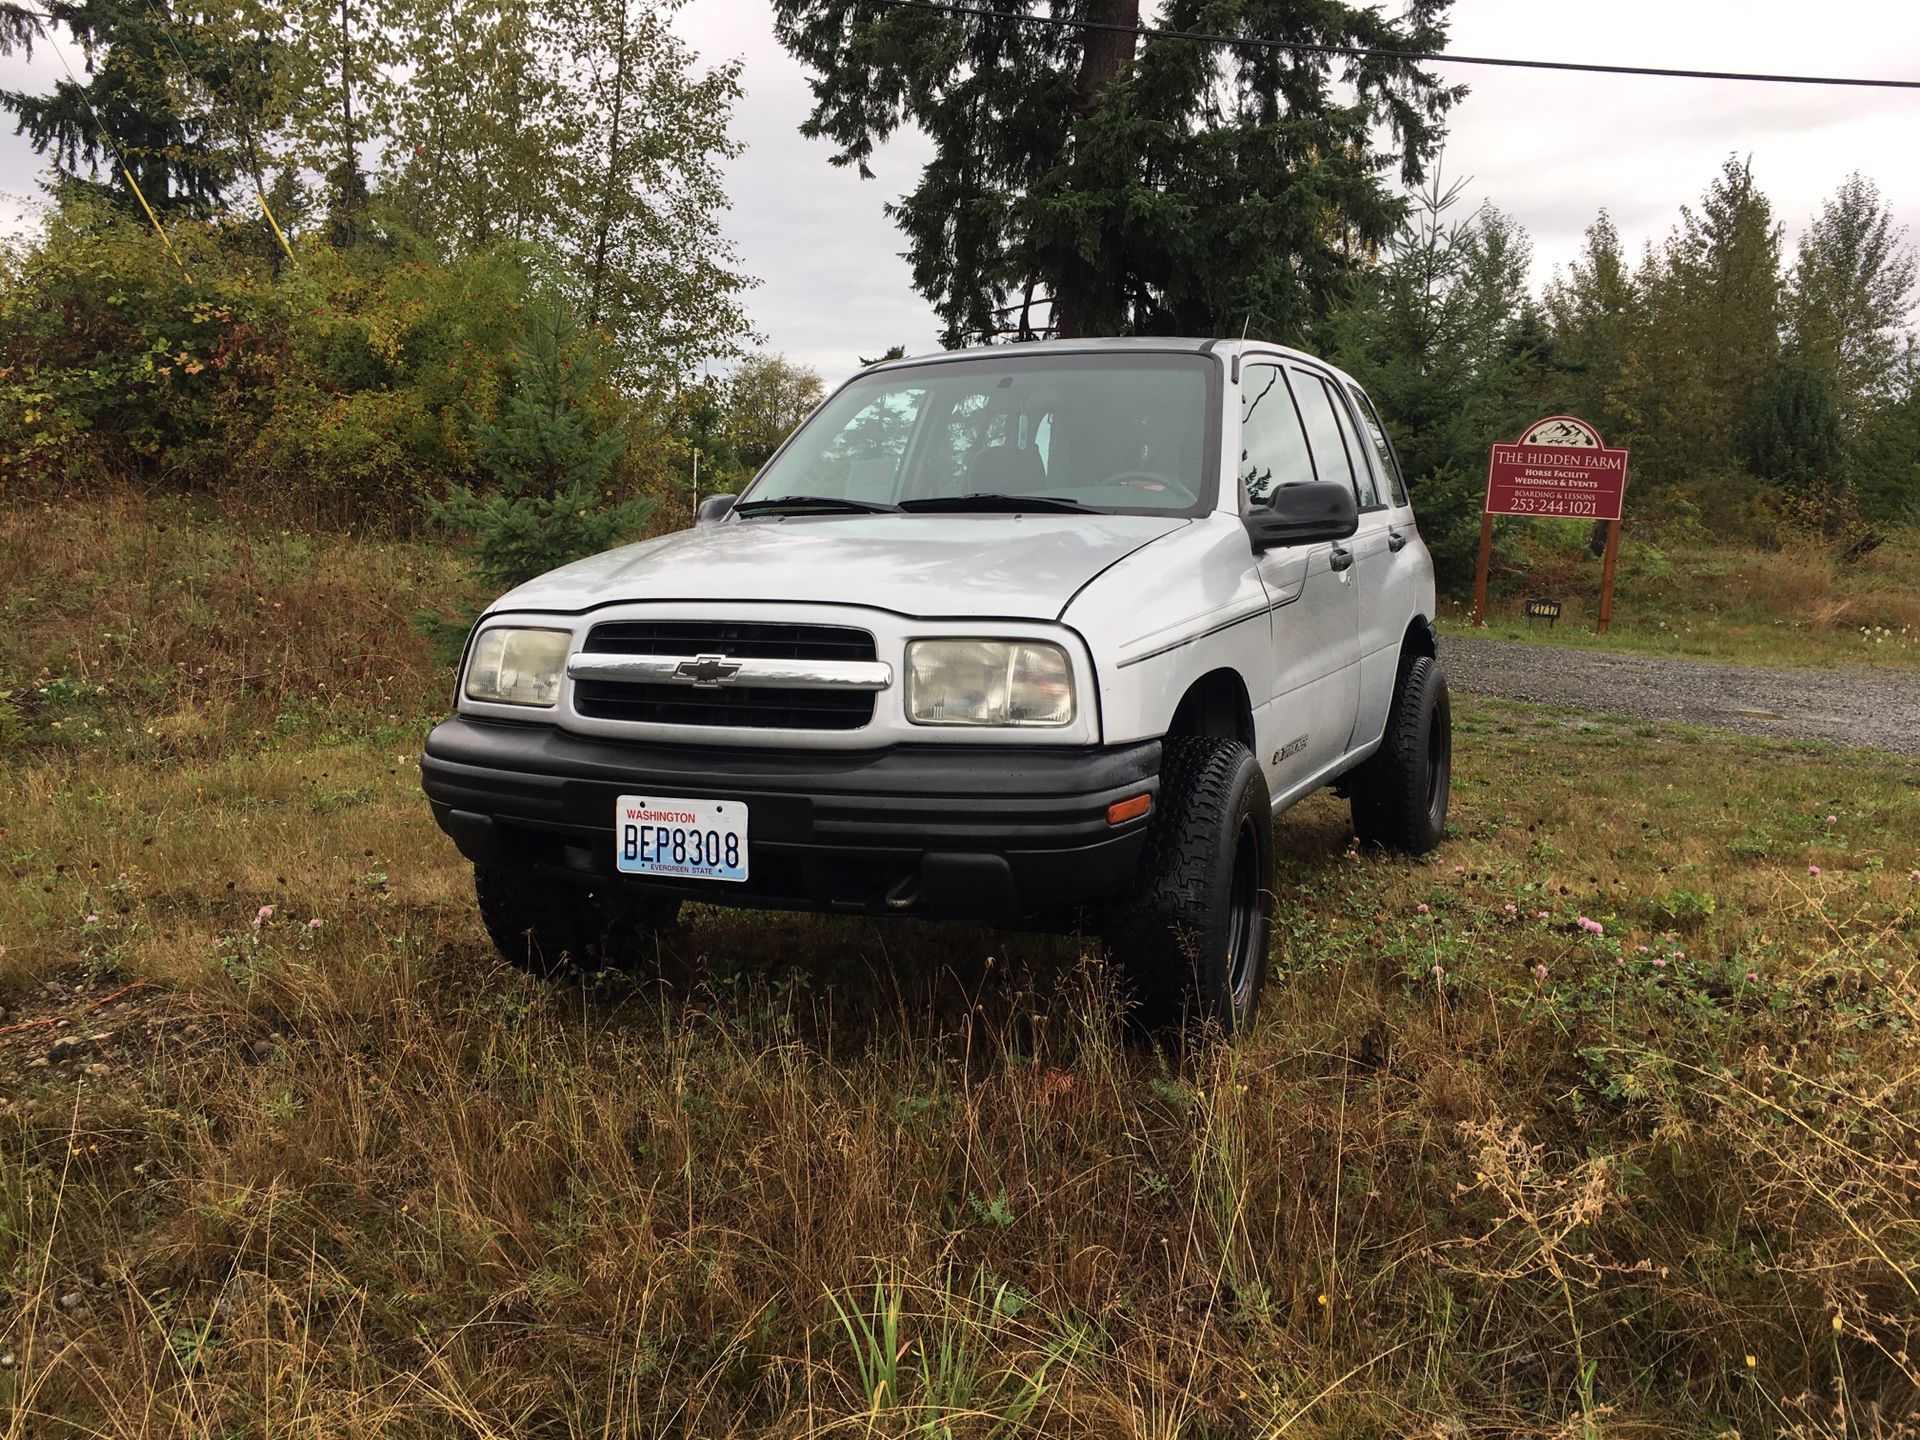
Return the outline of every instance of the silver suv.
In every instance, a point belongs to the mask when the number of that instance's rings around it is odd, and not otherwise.
[[[1098,927],[1149,1015],[1198,1017],[1234,1030],[1251,1020],[1271,943],[1272,815],[1330,783],[1348,795],[1362,841],[1419,852],[1443,833],[1450,762],[1449,702],[1436,651],[1433,568],[1376,409],[1353,380],[1310,355],[1246,341],[1110,340],[993,348],[873,366],[846,382],[790,437],[742,495],[707,499],[695,527],[570,564],[501,596],[475,628],[461,670],[456,714],[428,737],[422,775],[437,821],[474,865],[481,916],[507,959],[544,972],[639,954],[687,901]]]

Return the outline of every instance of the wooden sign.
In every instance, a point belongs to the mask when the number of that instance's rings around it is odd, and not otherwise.
[[[1591,424],[1570,416],[1549,416],[1530,427],[1513,443],[1495,443],[1491,450],[1476,575],[1474,624],[1484,625],[1494,515],[1545,516],[1607,522],[1608,530],[1596,633],[1606,633],[1609,628],[1629,451],[1607,448]]]

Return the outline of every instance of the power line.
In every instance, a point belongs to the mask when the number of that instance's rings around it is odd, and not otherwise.
[[[866,0],[867,3],[1086,31],[1096,31],[1248,49],[1266,49],[1355,58],[1376,58],[1443,64],[1669,78],[1828,86],[1920,90],[1920,80],[1775,74],[1541,60],[1412,51],[1194,32],[984,8],[940,0]]]

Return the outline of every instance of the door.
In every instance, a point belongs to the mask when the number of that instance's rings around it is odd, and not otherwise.
[[[1385,550],[1378,553],[1359,579],[1359,600],[1363,642],[1361,724],[1355,744],[1370,744],[1381,733],[1397,678],[1401,645],[1408,623],[1428,605],[1431,592],[1431,559],[1418,539],[1407,491],[1392,447],[1372,403],[1358,385],[1348,382],[1344,388],[1362,438],[1358,449],[1372,465],[1380,509],[1376,514],[1385,536]]]
[[[1350,574],[1357,601],[1359,692],[1357,715],[1361,729],[1375,729],[1374,722],[1384,716],[1391,692],[1404,616],[1394,625],[1387,601],[1388,580],[1397,558],[1396,535],[1347,400],[1337,382],[1317,371],[1294,367],[1291,373],[1321,480],[1339,480],[1352,486],[1359,511],[1359,528],[1345,545],[1352,555]],[[1349,735],[1347,748],[1372,741],[1374,733]]]
[[[1333,763],[1347,748],[1358,705],[1358,605],[1344,546],[1318,544],[1272,549],[1254,558],[1271,605],[1271,692],[1257,736],[1270,787],[1276,799]],[[1281,365],[1254,360],[1242,365],[1241,376],[1240,480],[1245,505],[1265,504],[1278,489],[1315,480],[1314,459],[1293,393]]]

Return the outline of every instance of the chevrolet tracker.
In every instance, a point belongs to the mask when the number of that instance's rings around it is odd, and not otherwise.
[[[1436,654],[1434,573],[1379,414],[1358,384],[1312,356],[1246,341],[1106,340],[996,348],[872,366],[841,387],[789,438],[742,495],[706,499],[693,528],[566,565],[499,598],[474,629],[459,676],[457,714],[431,732],[421,763],[435,818],[474,866],[480,914],[503,956],[538,972],[638,958],[686,902],[976,919],[1029,927],[1097,926],[1142,1006],[1240,1028],[1250,1020],[1266,967],[1273,909],[1271,816],[1325,785],[1347,794],[1361,841],[1414,852],[1432,848],[1444,829],[1451,766],[1448,697]]]

